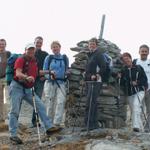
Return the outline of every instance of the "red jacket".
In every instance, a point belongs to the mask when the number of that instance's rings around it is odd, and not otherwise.
[[[19,80],[17,76],[16,75],[16,69],[18,69],[18,68],[22,69],[22,73],[23,73],[29,76],[33,76],[34,78],[35,79],[36,79],[38,71],[37,63],[35,58],[31,59],[32,58],[21,57],[17,59],[14,66],[15,71],[14,74],[14,80],[18,81],[20,83],[26,88],[32,88],[34,85],[34,83],[32,82],[23,81]]]

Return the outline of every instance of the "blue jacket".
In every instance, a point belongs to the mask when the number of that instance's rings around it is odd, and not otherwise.
[[[49,61],[49,55],[45,58],[43,68],[43,70],[49,70],[54,71],[56,75],[56,79],[59,83],[63,83],[65,79],[65,76],[66,70],[69,66],[69,61],[67,56],[66,59],[67,57],[67,61],[66,65],[63,57],[64,56],[60,54],[58,55],[53,55],[53,57],[51,61]],[[50,75],[47,74],[47,75],[44,76],[50,81],[52,81],[54,80],[51,80]]]

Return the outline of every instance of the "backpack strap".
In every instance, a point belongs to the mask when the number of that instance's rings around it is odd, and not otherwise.
[[[54,55],[49,55],[48,62],[48,70],[49,68],[49,67],[53,58],[54,58]]]
[[[68,61],[68,59],[66,55],[65,54],[61,55],[63,56],[63,58],[65,65],[65,72],[67,70],[69,66]]]
[[[65,71],[66,71],[69,65],[68,62],[67,57],[64,53],[62,56],[62,60],[63,59],[65,66]],[[54,57],[54,55],[49,55],[48,62],[48,67],[50,66],[52,59],[56,59]],[[49,69],[50,68],[48,68],[48,69]]]

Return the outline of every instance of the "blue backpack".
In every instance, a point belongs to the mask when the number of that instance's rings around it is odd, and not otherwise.
[[[6,71],[6,76],[5,76],[7,84],[10,85],[11,81],[13,80],[14,74],[14,68],[15,60],[16,62],[17,58],[22,57],[22,54],[13,54],[8,58],[7,62]]]
[[[111,73],[113,65],[112,59],[106,52],[102,54],[104,57],[106,64],[106,70],[104,74],[103,81],[104,82],[108,83],[109,81],[109,80]]]
[[[64,53],[62,56],[62,59],[63,59],[65,66],[65,71],[66,71],[68,66],[67,57]],[[53,56],[55,55],[49,55],[48,64],[49,67],[53,58],[54,59],[60,61],[61,59],[58,59]]]

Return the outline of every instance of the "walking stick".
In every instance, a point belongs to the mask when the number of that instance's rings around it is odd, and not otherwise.
[[[66,94],[61,87],[57,80],[54,80],[56,83],[61,92],[64,97],[66,96]]]
[[[51,71],[49,71],[50,76],[52,76],[53,80],[54,81],[55,81],[63,96],[65,97],[66,96],[66,92],[65,94],[57,80],[56,79],[55,74],[51,73]]]
[[[40,125],[37,111],[35,100],[35,95],[33,87],[32,89],[33,103],[33,105],[35,113],[36,119],[37,131],[38,135],[39,145],[40,147],[42,145],[41,140],[40,132],[39,125]]]
[[[87,128],[87,134],[89,131],[89,126],[91,114],[91,108],[93,96],[93,89],[94,87],[93,82],[96,82],[94,81],[89,81],[91,84],[92,82],[91,89],[90,102],[88,115]]]

